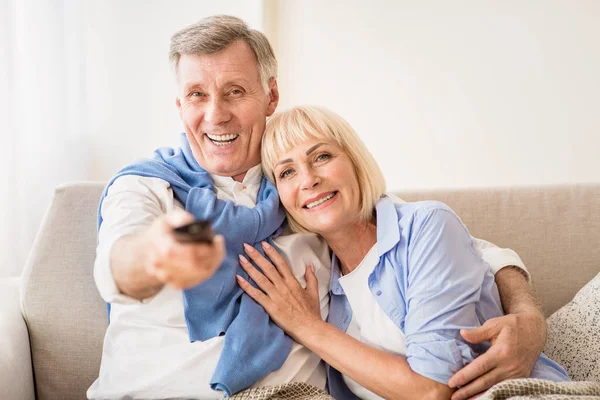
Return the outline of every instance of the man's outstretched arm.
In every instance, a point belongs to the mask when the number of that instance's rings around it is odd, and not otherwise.
[[[172,232],[173,228],[193,221],[194,217],[173,205],[173,199],[166,182],[155,178],[144,178],[133,176],[126,176],[115,180],[102,204],[101,209],[103,220],[99,233],[97,254],[94,270],[94,274],[97,286],[103,298],[108,302],[134,303],[152,297],[166,284],[178,289],[192,287],[212,276],[221,263],[225,252],[224,239],[219,235],[215,236],[212,244],[184,243],[177,241]]]
[[[463,386],[452,395],[453,400],[466,399],[483,392],[495,384],[506,379],[529,377],[532,370],[546,342],[546,326],[545,319],[534,292],[529,283],[525,274],[522,269],[512,266],[508,266],[497,272],[495,277],[504,310],[507,315],[486,321],[481,327],[471,330],[461,331],[462,336],[471,343],[479,343],[487,340],[492,343],[492,347],[484,354],[454,375],[449,382],[449,386],[453,388]]]

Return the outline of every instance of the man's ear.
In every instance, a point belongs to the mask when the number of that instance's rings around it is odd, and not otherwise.
[[[181,101],[179,97],[176,97],[176,102],[175,100],[176,106],[177,108],[180,113],[181,113]]]
[[[279,94],[277,80],[276,78],[271,78],[269,82],[269,103],[267,109],[267,116],[271,116],[275,111],[277,107],[279,100]]]

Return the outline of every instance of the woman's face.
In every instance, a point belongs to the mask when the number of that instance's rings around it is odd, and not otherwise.
[[[350,159],[337,145],[316,139],[311,139],[280,155],[274,168],[274,175],[276,184],[282,203],[290,215],[307,230],[326,236],[333,232],[338,232],[346,227],[359,221],[360,195],[358,180]]]

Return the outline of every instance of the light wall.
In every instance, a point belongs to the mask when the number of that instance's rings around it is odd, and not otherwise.
[[[117,171],[137,158],[150,156],[155,148],[163,146],[176,146],[182,129],[175,104],[175,81],[168,62],[169,39],[176,31],[207,16],[217,14],[230,14],[242,18],[253,28],[262,30],[263,24],[264,5],[262,0],[230,0],[226,1],[196,0],[165,1],[161,0],[104,0],[100,1],[86,1],[86,84],[87,130],[90,136],[92,155],[90,162],[90,179],[106,181]]]
[[[70,180],[107,180],[121,167],[161,146],[176,145],[181,127],[175,105],[174,81],[167,60],[169,37],[179,29],[207,15],[225,13],[242,17],[254,28],[265,30],[275,48],[280,63],[280,110],[298,104],[322,104],[338,112],[354,126],[383,168],[390,190],[406,188],[496,186],[600,181],[600,1],[591,0],[487,0],[371,1],[189,0],[64,0],[56,3],[39,0],[11,0],[0,4],[0,86],[2,133],[0,140],[4,153],[0,165],[6,194],[0,208],[2,255],[0,259],[0,275],[19,274],[55,185]]]
[[[270,1],[268,5],[280,68],[281,110],[297,104],[320,104],[335,110],[351,123],[380,163],[391,189],[437,187],[496,186],[600,181],[600,1],[511,0],[507,1],[410,1],[304,0],[300,1]]]

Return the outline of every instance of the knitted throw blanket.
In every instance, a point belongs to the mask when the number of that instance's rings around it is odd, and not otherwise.
[[[503,400],[505,399],[518,400],[600,400],[600,382],[585,381],[575,382],[556,382],[538,379],[514,379],[505,381],[495,385],[479,398],[479,400]]]

